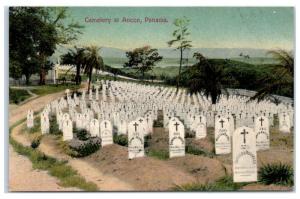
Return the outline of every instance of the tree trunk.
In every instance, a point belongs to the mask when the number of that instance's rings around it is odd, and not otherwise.
[[[45,85],[46,84],[45,77],[46,79],[45,64],[45,57],[46,56],[42,55],[42,64],[40,72],[40,79],[39,84],[41,85]]]
[[[178,92],[179,88],[179,84],[181,76],[182,61],[183,55],[183,50],[184,49],[180,48],[180,63],[178,75],[177,80],[176,93]]]
[[[29,74],[25,74],[26,84],[27,85],[31,84],[30,83],[30,75]]]
[[[90,91],[90,84],[92,80],[90,79],[92,79],[92,75],[93,67],[91,67],[89,72],[89,76],[88,89],[88,94]]]
[[[80,65],[76,65],[76,78],[75,76],[76,85],[80,85],[81,81],[80,74]]]

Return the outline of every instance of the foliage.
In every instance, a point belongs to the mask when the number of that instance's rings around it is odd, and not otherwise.
[[[169,158],[169,152],[166,150],[161,150],[149,149],[149,152],[148,150],[147,154],[149,157],[153,157],[157,158],[161,160],[165,160]]]
[[[98,137],[92,137],[85,141],[74,139],[68,142],[69,149],[73,152],[68,155],[71,155],[73,157],[84,157],[89,155],[95,152],[100,149],[101,145],[101,139]]]
[[[202,149],[197,148],[191,145],[187,145],[185,148],[186,153],[196,155],[204,155],[202,156],[213,158],[215,156],[214,153],[209,152]]]
[[[69,51],[61,56],[61,60],[62,64],[67,64],[74,65],[76,68],[76,73],[75,80],[77,85],[80,85],[81,81],[81,78],[80,73],[81,69],[85,64],[85,49],[83,48],[78,47],[74,46],[74,49],[69,49]],[[68,72],[67,70],[66,74]]]
[[[261,183],[269,185],[270,184],[287,185],[291,186],[294,184],[294,180],[293,169],[290,165],[284,164],[280,162],[281,163],[276,163],[264,165],[261,167],[258,173],[259,177],[259,180]]]
[[[12,103],[18,104],[23,101],[27,99],[32,96],[26,91],[28,90],[17,89],[9,88],[9,102]]]
[[[40,145],[40,141],[42,137],[43,136],[39,135],[35,137],[34,137],[32,141],[31,142],[31,146],[34,150],[36,148]]]
[[[150,141],[152,138],[151,134],[147,134],[149,135],[144,136],[144,145],[145,149],[147,147],[149,147],[150,143]]]
[[[90,134],[86,131],[88,130],[82,129],[77,129],[75,128],[74,127],[73,132],[79,140],[84,141],[88,140],[90,138]]]
[[[205,184],[195,183],[182,185],[178,185],[173,188],[174,191],[235,191],[240,189],[244,186],[248,184],[249,183],[234,183],[232,177],[230,176],[225,176],[213,183]]]
[[[127,148],[128,144],[128,139],[127,135],[120,135],[114,134],[113,139],[113,143],[123,146],[126,146]]]
[[[194,56],[198,59],[198,63],[194,65],[185,72],[188,73],[189,79],[188,84],[189,92],[192,93],[203,92],[206,97],[208,98],[210,97],[213,104],[216,104],[219,98],[222,93],[222,91],[227,91],[223,84],[228,84],[228,82],[233,82],[233,79],[229,77],[228,76],[225,72],[223,66],[218,66],[208,61],[203,55],[199,53],[195,53]]]
[[[179,70],[177,78],[177,90],[178,92],[181,76],[181,71],[183,63],[183,52],[186,50],[192,48],[191,41],[186,38],[191,34],[188,32],[188,28],[190,20],[185,17],[183,18],[179,18],[175,19],[174,23],[173,23],[176,27],[175,32],[174,30],[173,35],[174,39],[167,42],[170,47],[174,45],[174,44],[178,44],[176,48],[178,50],[180,50],[180,59]]]
[[[34,86],[32,90],[31,91],[36,94],[41,96],[49,94],[58,92],[63,91],[67,89],[72,90],[76,90],[80,88],[80,86],[76,85],[44,85],[42,86]]]
[[[272,65],[270,67],[271,72],[270,74],[266,74],[260,81],[260,82],[263,86],[259,89],[257,94],[256,95],[251,98],[253,99],[262,100],[268,97],[269,98],[273,99],[271,95],[270,94],[284,93],[286,95],[290,95],[288,96],[293,97],[294,84],[294,58],[291,52],[289,52],[282,50],[272,50],[274,51],[269,51],[269,55],[270,54],[277,60],[278,64]]]
[[[124,67],[130,67],[134,68],[139,72],[142,74],[142,79],[144,79],[145,73],[146,72],[152,70],[152,67],[155,66],[156,62],[158,62],[162,60],[162,56],[159,56],[157,49],[153,49],[149,46],[145,46],[143,47],[134,49],[133,51],[127,51],[126,54],[127,58],[129,59],[128,62],[124,63]]]
[[[9,44],[10,52],[9,50],[10,64],[10,76],[14,78],[19,78],[21,74],[24,74],[26,78],[26,83],[29,84],[29,79],[32,74],[39,73],[40,75],[40,83],[45,85],[45,79],[46,71],[54,65],[48,61],[48,57],[52,55],[59,44],[65,44],[78,38],[76,36],[82,32],[78,31],[83,27],[75,22],[66,23],[67,13],[67,9],[62,7],[57,8],[53,7],[49,8],[43,7],[10,7],[9,12],[9,36],[10,40]]]
[[[102,58],[99,54],[99,52],[100,48],[96,46],[91,46],[86,48],[85,58],[84,73],[88,75],[89,79],[88,88],[88,93],[90,90],[90,84],[92,80],[92,77],[93,69],[103,69],[104,67],[104,63]]]
[[[59,131],[59,126],[56,121],[56,119],[53,115],[49,117],[49,124],[50,122],[49,130],[49,134],[58,135],[62,135],[62,131],[60,129]]]

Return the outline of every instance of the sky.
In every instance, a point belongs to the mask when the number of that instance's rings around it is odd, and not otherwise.
[[[147,45],[156,48],[168,48],[167,41],[172,40],[172,32],[176,29],[172,22],[177,18],[181,18],[185,16],[190,19],[189,31],[191,34],[189,38],[192,42],[193,48],[244,48],[269,49],[280,48],[290,50],[294,49],[294,8],[290,7],[192,7],[69,7],[70,19],[78,22],[84,26],[83,33],[73,45],[89,45],[93,44],[103,47],[112,47],[127,50]],[[164,18],[169,22],[165,23],[147,23],[143,22],[145,17],[154,18]],[[140,18],[143,23],[122,23],[123,17],[132,18]],[[91,19],[112,19],[119,18],[120,22],[87,22]]]

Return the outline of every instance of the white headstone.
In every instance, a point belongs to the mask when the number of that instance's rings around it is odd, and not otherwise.
[[[248,182],[257,181],[257,164],[256,141],[256,136],[254,132],[251,128],[247,127],[240,127],[234,131],[233,138],[233,174],[234,182]]]
[[[215,150],[216,154],[226,154],[231,153],[231,141],[230,130],[230,126],[228,121],[226,118],[220,117],[218,120],[216,117],[215,128]]]
[[[32,128],[34,125],[34,121],[33,110],[28,110],[27,117],[27,128]]]
[[[185,156],[185,140],[184,136],[185,134],[184,129],[184,125],[176,118],[172,118],[169,122],[169,154],[170,158],[174,157],[178,157]]]
[[[131,159],[139,157],[144,157],[144,135],[143,130],[138,121],[133,121],[128,124],[128,158]]]
[[[264,150],[269,149],[270,145],[270,138],[269,127],[269,123],[268,118],[264,116],[259,116],[261,117],[257,117],[255,121],[255,126],[256,142],[256,146],[258,151],[260,150]]]
[[[92,119],[90,122],[90,133],[92,137],[100,137],[100,132],[99,121],[96,119]]]
[[[102,143],[102,147],[108,145],[113,144],[113,140],[112,127],[111,122],[107,120],[105,120],[100,123],[100,128],[101,134],[100,132]]]
[[[73,139],[73,125],[71,120],[70,119],[66,119],[65,121],[64,119],[63,126],[63,139],[64,141]]]

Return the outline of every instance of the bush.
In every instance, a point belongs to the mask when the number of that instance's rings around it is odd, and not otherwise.
[[[84,141],[82,140],[74,139],[68,142],[69,149],[73,152],[68,154],[74,157],[84,157],[89,155],[93,153],[98,150],[101,146],[101,138],[97,137],[92,137],[89,139]]]
[[[39,136],[34,137],[31,143],[31,147],[34,149],[38,147],[40,145],[40,141],[42,137],[42,136],[39,135]]]
[[[120,135],[114,134],[113,138],[113,142],[116,144],[123,146],[126,146],[127,148],[128,144],[128,139],[127,135]]]
[[[18,104],[23,101],[30,97],[31,96],[26,90],[16,89],[9,88],[9,103],[13,103]]]
[[[79,129],[73,128],[73,133],[75,134],[76,138],[77,138],[82,141],[86,141],[87,140],[91,137],[89,133],[84,129]]]
[[[293,169],[290,165],[279,163],[276,163],[272,164],[268,164],[261,167],[258,173],[259,175],[259,181],[262,183],[267,185],[272,184],[284,185],[288,185],[292,186],[294,183],[294,181],[293,177],[294,177],[293,173]]]
[[[59,128],[59,127],[57,123],[56,124],[56,120],[54,116],[50,116],[49,121],[50,124],[49,129],[49,133],[52,134],[57,135],[61,135],[62,133],[61,129],[60,131]]]
[[[152,139],[152,138],[151,134],[144,136],[144,145],[145,149],[147,147],[149,147],[150,143],[150,139]]]
[[[178,185],[172,189],[175,191],[235,191],[240,189],[244,186],[248,184],[249,183],[235,183],[233,182],[233,178],[230,176],[225,176],[213,183],[205,184],[195,183],[183,185]]]

